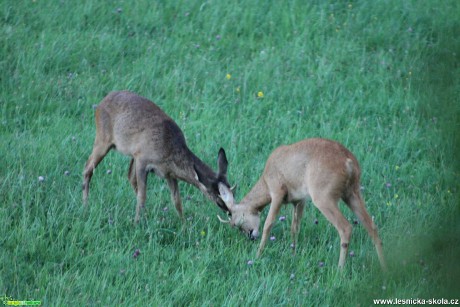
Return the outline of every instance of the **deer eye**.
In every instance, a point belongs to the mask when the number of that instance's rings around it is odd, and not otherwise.
[[[244,215],[243,217],[237,220],[236,224],[239,228],[240,227],[244,224]]]

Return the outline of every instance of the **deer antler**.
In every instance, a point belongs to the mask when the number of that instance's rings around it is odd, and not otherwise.
[[[222,219],[217,213],[217,218],[218,218],[220,222],[225,223],[230,223],[230,218],[227,219],[229,220],[226,220]]]

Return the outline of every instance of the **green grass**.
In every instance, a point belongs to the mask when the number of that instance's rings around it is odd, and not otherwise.
[[[460,6],[458,1],[229,1],[25,1],[3,0],[0,9],[0,294],[19,300],[41,300],[44,306],[79,305],[262,305],[372,305],[372,298],[458,298],[460,229],[459,224],[459,114]],[[134,91],[153,100],[180,124],[191,150],[215,169],[218,148],[225,147],[229,161],[229,182],[239,184],[236,199],[241,199],[262,172],[266,158],[275,147],[310,137],[327,137],[343,143],[357,156],[363,170],[362,183],[368,209],[378,224],[391,271],[382,275],[373,245],[362,227],[355,227],[350,247],[356,255],[348,260],[343,274],[336,269],[339,253],[339,234],[313,206],[307,207],[299,237],[298,252],[294,257],[290,250],[290,206],[282,209],[288,220],[276,224],[272,231],[277,240],[268,244],[262,258],[255,260],[257,242],[249,242],[235,230],[219,223],[215,216],[220,210],[196,190],[182,182],[180,186],[187,221],[182,225],[171,203],[165,182],[150,175],[145,216],[139,226],[132,225],[136,200],[126,177],[129,159],[111,152],[96,170],[92,183],[88,210],[83,209],[81,199],[82,168],[91,150],[95,130],[92,107],[110,91],[124,89]],[[353,214],[343,206],[346,217],[352,222]],[[139,257],[133,259],[134,250],[140,249]]]

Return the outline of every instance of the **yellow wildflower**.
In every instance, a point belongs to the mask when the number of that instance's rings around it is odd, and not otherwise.
[[[226,79],[229,80],[231,79],[231,74],[227,73],[226,75]]]
[[[260,98],[264,98],[264,93],[261,91],[260,90],[257,94],[257,97]]]

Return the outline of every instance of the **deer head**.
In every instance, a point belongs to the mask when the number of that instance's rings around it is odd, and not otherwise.
[[[252,209],[248,206],[240,204],[235,204],[232,191],[228,187],[223,184],[218,184],[219,193],[222,200],[225,204],[230,214],[228,221],[224,220],[218,216],[218,217],[221,222],[228,223],[233,227],[236,227],[246,235],[252,240],[256,240],[259,235],[260,215],[259,211]]]
[[[205,172],[205,169],[198,167],[198,165],[194,164],[194,168],[196,175],[196,177],[200,184],[199,187],[202,192],[210,199],[214,202],[223,210],[228,212],[228,208],[223,201],[219,194],[219,190],[218,186],[220,185],[224,186],[232,191],[233,188],[231,188],[227,180],[227,173],[228,161],[224,149],[220,148],[218,155],[218,170],[215,175],[211,173],[209,174]]]

